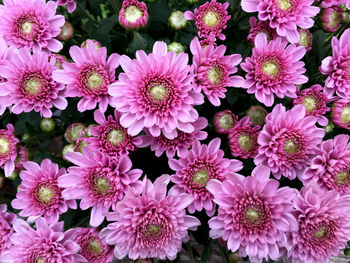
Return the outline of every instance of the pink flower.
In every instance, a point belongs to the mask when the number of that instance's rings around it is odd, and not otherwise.
[[[332,122],[337,126],[346,129],[350,131],[350,99],[339,99],[334,102],[334,103],[332,107],[331,118]]]
[[[227,180],[223,182],[216,180],[212,180],[208,183],[207,188],[214,197],[214,202],[219,205],[218,215],[209,220],[210,233],[209,234],[213,239],[221,238],[226,241],[228,249],[234,252],[237,250],[241,256],[249,256],[250,262],[261,262],[268,259],[277,260],[279,257],[287,231],[297,231],[298,228],[296,220],[293,216],[293,205],[292,201],[295,196],[295,191],[288,187],[279,188],[279,182],[273,179],[269,179],[270,173],[269,169],[265,166],[258,166],[252,171],[252,176],[244,177],[240,175],[234,174],[229,175]]]
[[[19,146],[18,154],[16,159],[15,162],[15,168],[14,172],[18,172],[22,170],[23,168],[23,164],[28,161],[28,154],[29,156],[28,150],[27,148],[23,146]]]
[[[109,89],[109,94],[113,96],[111,105],[122,114],[120,122],[123,127],[127,128],[130,135],[135,136],[146,127],[154,137],[158,137],[162,132],[165,137],[169,139],[174,139],[177,135],[177,129],[186,133],[192,133],[194,130],[193,122],[198,119],[198,114],[193,105],[203,104],[203,99],[202,95],[192,90],[192,75],[189,75],[190,68],[188,64],[188,55],[184,53],[167,52],[167,45],[163,42],[156,42],[153,47],[153,53],[148,55],[142,50],[136,51],[136,59],[132,60],[128,57],[124,55],[120,57],[120,63],[125,73],[119,74],[119,80],[111,85]]]
[[[299,42],[295,45],[305,47],[306,51],[310,51],[312,48],[312,44],[313,36],[308,29],[304,29],[298,28],[298,32],[300,37],[299,40]]]
[[[300,177],[309,164],[311,160],[317,152],[316,150],[322,139],[325,134],[325,129],[317,128],[315,124],[317,120],[314,116],[305,116],[305,107],[300,104],[287,111],[282,104],[278,104],[269,115],[265,119],[266,123],[259,135],[258,140],[259,147],[258,154],[254,159],[255,165],[265,165],[269,167],[273,175],[279,180],[282,175],[292,180],[296,178],[296,176]]]
[[[130,151],[135,151],[142,143],[142,139],[139,137],[134,137],[127,133],[127,129],[120,125],[120,119],[121,115],[116,109],[114,112],[114,119],[112,115],[109,115],[107,121],[103,113],[98,110],[94,111],[94,119],[99,125],[91,128],[90,130],[93,137],[87,139],[87,141],[93,150],[98,150],[103,152],[107,154],[112,157],[119,157],[123,155],[128,155]]]
[[[213,119],[213,125],[215,129],[215,131],[219,134],[228,134],[229,130],[233,127],[234,127],[238,119],[239,118],[235,115],[229,110],[225,110],[216,113]]]
[[[54,38],[60,33],[60,29],[63,25],[65,21],[64,16],[56,14],[57,3],[50,1],[47,2],[43,0],[5,0],[3,6],[0,6],[0,35],[3,36],[7,43],[18,48],[31,48],[35,51],[46,50],[44,51],[59,52],[63,47],[62,43]]]
[[[203,140],[207,138],[207,132],[201,130],[207,127],[208,123],[207,119],[203,117],[199,117],[194,123],[195,130],[191,133],[185,133],[181,131],[178,131],[178,136],[172,140],[168,139],[161,134],[159,137],[153,137],[146,129],[146,135],[140,136],[143,142],[139,147],[146,147],[150,145],[150,149],[155,152],[156,157],[160,157],[165,151],[167,157],[170,158],[174,157],[175,153],[180,157],[186,156],[189,148],[191,148],[195,141],[196,140]]]
[[[267,106],[272,106],[274,102],[274,93],[280,98],[288,97],[295,98],[297,93],[298,87],[295,85],[306,83],[308,78],[301,74],[305,73],[304,62],[299,60],[305,55],[306,51],[304,47],[292,44],[287,46],[287,42],[279,38],[272,40],[268,43],[265,34],[258,34],[255,39],[255,46],[252,51],[252,56],[247,58],[244,63],[241,63],[241,67],[246,73],[247,71],[246,78],[242,86],[250,94],[255,93],[255,97],[259,101]]]
[[[278,36],[275,28],[271,28],[269,24],[269,21],[259,21],[254,17],[250,17],[249,22],[251,28],[250,28],[248,37],[246,38],[253,44],[254,44],[255,38],[259,33],[264,33],[266,36],[268,42],[277,38],[277,36]]]
[[[114,211],[118,202],[123,199],[125,192],[131,187],[139,187],[140,183],[138,180],[142,174],[142,170],[138,169],[131,169],[132,163],[130,159],[125,156],[118,159],[110,158],[109,156],[97,151],[93,151],[90,147],[85,147],[81,150],[83,154],[76,152],[67,153],[64,158],[78,166],[68,167],[68,172],[60,177],[57,184],[64,189],[62,193],[63,197],[67,200],[81,199],[80,208],[85,210],[92,206],[90,221],[90,225],[95,227],[101,225],[111,206]]]
[[[67,107],[67,102],[64,95],[64,85],[61,84],[54,81],[52,77],[53,72],[56,68],[55,63],[55,59],[51,58],[49,62],[49,56],[46,52],[36,51],[35,50],[32,56],[30,50],[26,49],[21,49],[10,57],[12,58],[4,63],[4,67],[0,67],[0,75],[6,78],[6,82],[0,84],[0,104],[4,105],[10,108],[13,113],[18,114],[25,112],[29,112],[33,110],[40,113],[42,117],[49,118],[52,116],[51,108],[55,107],[62,110]]]
[[[320,9],[312,5],[314,1],[312,0],[246,0],[242,0],[241,4],[242,8],[245,12],[258,12],[258,19],[265,21],[269,21],[270,28],[275,28],[279,36],[284,37],[291,43],[297,43],[299,40],[299,35],[297,29],[299,27],[304,29],[311,28],[314,23],[312,17],[316,16]]]
[[[299,93],[298,97],[293,100],[293,104],[294,106],[300,104],[301,104],[305,107],[306,111],[305,115],[308,116],[313,116],[317,118],[319,124],[325,127],[328,123],[328,119],[324,116],[323,116],[326,112],[330,111],[330,108],[326,106],[326,103],[330,101],[327,95],[323,93],[323,89],[321,85],[314,85],[309,88],[303,90]]]
[[[64,6],[68,7],[67,8],[68,13],[70,13],[74,12],[76,8],[76,4],[75,0],[57,0],[58,5]]]
[[[225,98],[226,87],[241,87],[244,79],[240,76],[230,76],[238,71],[236,66],[242,61],[241,55],[235,54],[228,56],[224,56],[226,49],[225,45],[221,45],[218,47],[214,47],[213,45],[209,45],[203,50],[198,38],[194,38],[190,45],[190,49],[193,55],[193,59],[192,72],[195,78],[193,87],[194,91],[199,92],[203,91],[208,98],[209,101],[215,106],[221,105],[220,98]]]
[[[334,6],[340,6],[346,4],[347,4],[348,0],[318,0],[316,0],[320,2],[321,1],[321,7],[326,8],[328,8]]]
[[[8,177],[12,174],[15,168],[15,162],[18,156],[18,148],[19,140],[15,137],[14,132],[14,127],[12,124],[8,124],[6,129],[1,129],[0,132],[0,167],[4,169],[5,173],[5,176]]]
[[[257,155],[258,151],[258,145],[257,141],[260,131],[260,125],[255,125],[250,121],[249,117],[246,116],[239,121],[232,129],[230,129],[228,133],[229,145],[232,156],[237,157],[245,159],[249,158],[253,158]]]
[[[225,180],[228,173],[234,173],[241,170],[243,167],[241,162],[233,159],[231,160],[224,158],[224,152],[220,148],[220,144],[221,142],[219,138],[215,138],[207,145],[201,145],[199,141],[195,142],[192,148],[187,155],[178,160],[174,159],[169,159],[169,167],[177,173],[171,176],[171,181],[175,183],[175,186],[171,188],[170,193],[174,195],[185,193],[189,194],[193,196],[194,201],[189,204],[188,209],[189,213],[194,213],[196,211],[200,211],[204,208],[209,217],[214,215],[216,208],[213,199],[213,195],[207,191],[206,186],[211,179],[216,179],[220,181]]]
[[[35,222],[35,230],[26,222],[20,219],[14,220],[13,227],[15,232],[11,237],[11,241],[13,245],[9,252],[0,258],[0,262],[13,263],[28,263],[53,262],[76,263],[87,262],[84,257],[78,254],[80,247],[77,243],[65,237],[65,233],[63,233],[64,226],[64,222],[57,222],[53,224],[50,224],[42,218],[38,218]]]
[[[148,20],[148,16],[147,7],[145,3],[134,0],[124,0],[122,6],[122,7],[119,13],[119,21],[120,25],[129,30],[144,28],[147,24]]]
[[[113,247],[109,246],[103,241],[99,237],[99,230],[96,228],[82,228],[78,227],[80,228],[75,228],[68,230],[65,234],[66,237],[68,237],[78,244],[81,248],[80,253],[89,263],[108,263],[112,262],[113,258]]]
[[[331,6],[333,7],[326,8],[321,10],[320,16],[320,20],[321,28],[326,32],[330,32],[328,33],[334,32],[341,26],[343,18],[344,9],[338,6]]]
[[[334,190],[328,191],[322,191],[316,183],[312,182],[303,188],[294,201],[294,213],[300,229],[296,232],[294,231],[287,234],[287,241],[285,246],[287,250],[287,256],[295,263],[324,263],[329,262],[330,257],[338,255],[341,249],[345,247],[347,242],[350,238],[350,220],[349,216],[350,210],[350,200],[349,195],[342,196]]]
[[[1,256],[6,254],[8,251],[12,246],[12,244],[10,238],[14,231],[13,230],[12,225],[16,218],[16,214],[6,212],[7,208],[6,204],[1,204],[0,207],[0,262],[2,262],[1,260]]]
[[[82,97],[77,106],[78,110],[81,112],[95,108],[97,103],[99,103],[99,109],[104,113],[107,109],[108,105],[111,101],[111,98],[108,94],[108,89],[111,83],[115,82],[115,71],[119,64],[119,55],[114,53],[106,61],[107,55],[107,49],[104,47],[96,49],[92,41],[88,40],[88,46],[80,48],[76,46],[71,47],[69,51],[74,63],[64,62],[63,65],[63,70],[57,69],[53,74],[53,78],[58,82],[67,85],[65,95],[68,97]]]
[[[221,33],[226,27],[226,22],[230,19],[231,15],[228,15],[227,9],[230,3],[226,2],[224,4],[220,3],[215,0],[211,0],[210,2],[207,2],[200,6],[199,9],[194,9],[194,12],[188,11],[185,12],[184,15],[187,20],[194,20],[198,31],[198,36],[201,38],[207,38],[211,36],[218,37],[221,41],[226,39],[225,35]]]
[[[130,189],[126,194],[124,199],[117,204],[115,212],[111,212],[106,219],[114,222],[109,224],[101,231],[100,236],[107,244],[114,245],[114,253],[116,258],[121,259],[128,255],[129,258],[134,260],[138,259],[155,258],[164,260],[167,258],[171,260],[175,259],[177,254],[182,248],[182,241],[189,241],[188,230],[195,230],[200,223],[198,219],[194,217],[186,215],[185,209],[193,200],[192,196],[184,193],[175,196],[171,195],[167,195],[167,186],[169,182],[169,176],[163,175],[155,180],[153,184],[146,178],[144,178],[142,189]]]
[[[61,192],[63,189],[59,187],[57,181],[65,172],[64,168],[59,169],[58,165],[52,162],[48,159],[44,159],[39,167],[37,163],[29,161],[23,164],[24,169],[20,174],[22,181],[15,199],[11,203],[12,207],[22,211],[18,214],[22,217],[29,217],[27,221],[32,222],[42,215],[49,224],[57,222],[60,214],[67,212],[68,208],[75,209],[77,206],[74,200],[64,200]]]

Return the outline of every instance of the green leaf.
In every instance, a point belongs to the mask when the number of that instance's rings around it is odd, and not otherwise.
[[[204,248],[204,249],[201,256],[201,262],[204,263],[209,262],[210,258],[211,258],[212,250],[211,242],[209,242]]]

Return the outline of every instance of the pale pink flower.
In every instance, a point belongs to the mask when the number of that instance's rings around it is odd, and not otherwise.
[[[331,115],[331,119],[333,123],[337,126],[345,129],[350,131],[350,99],[339,99],[334,102],[334,103],[332,107]]]
[[[1,256],[7,253],[8,251],[12,246],[12,244],[10,238],[14,231],[12,227],[12,225],[16,218],[17,218],[15,214],[6,212],[7,208],[6,204],[1,204],[0,207],[0,263],[1,261]]]
[[[124,0],[122,6],[122,7],[119,13],[119,21],[120,25],[129,30],[143,28],[147,25],[148,20],[148,16],[147,7],[145,3],[134,0]]]

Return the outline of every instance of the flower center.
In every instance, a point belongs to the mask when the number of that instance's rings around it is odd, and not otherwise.
[[[224,115],[220,117],[219,122],[220,127],[222,127],[224,129],[230,129],[232,126],[233,128],[234,120],[231,114],[224,114]]]
[[[246,135],[240,135],[238,139],[239,146],[240,145],[244,150],[249,151],[247,150],[251,149],[252,145],[252,138],[250,136]]]
[[[330,13],[329,18],[329,22],[331,27],[333,27],[333,28],[338,26],[342,18],[342,17],[339,12],[340,11],[334,10]]]
[[[116,146],[119,145],[122,141],[123,143],[124,137],[124,133],[121,131],[117,129],[114,129],[110,131],[107,135],[107,140],[111,143]]]
[[[297,152],[298,148],[296,143],[292,140],[288,140],[285,144],[285,151],[290,154],[292,154],[296,152]]]
[[[127,21],[133,23],[135,22],[143,16],[143,12],[137,7],[135,5],[131,5],[125,9],[125,17]]]
[[[314,233],[314,237],[319,239],[323,237],[325,237],[323,236],[327,233],[327,229],[324,227],[319,227]]]
[[[0,154],[3,154],[9,151],[10,149],[10,145],[9,141],[2,137],[0,137]]]
[[[107,179],[103,177],[98,177],[100,178],[97,178],[95,185],[96,191],[103,194],[107,193],[109,191],[110,187],[108,179]]]
[[[208,73],[208,78],[211,83],[216,84],[218,84],[216,83],[220,80],[222,73],[221,75],[221,71],[217,66],[216,68],[215,66],[211,68]]]
[[[204,15],[203,20],[204,24],[210,27],[214,27],[218,24],[219,20],[219,17],[217,13],[212,11],[209,11]]]
[[[98,73],[94,72],[88,77],[88,79],[87,84],[88,82],[88,88],[91,90],[100,90],[103,85],[103,80],[101,76]]]
[[[305,97],[303,101],[303,105],[304,105],[307,111],[313,111],[315,109],[316,105],[316,103],[315,98],[311,97]]]
[[[274,62],[270,61],[271,62],[266,62],[263,67],[263,70],[267,75],[272,76],[276,76],[278,72],[278,68],[276,64]]]
[[[259,214],[257,210],[253,208],[249,208],[248,210],[247,208],[246,215],[246,219],[252,223],[256,223],[260,218]]]
[[[160,231],[161,231],[159,226],[154,224],[151,224],[147,226],[147,232],[152,235],[155,235],[160,233]]]
[[[26,81],[25,86],[25,91],[30,94],[34,94],[32,95],[39,93],[41,90],[42,83],[40,79],[37,77],[31,77],[30,79]]]
[[[96,239],[91,239],[88,244],[89,249],[97,256],[103,254],[104,250],[101,245],[99,241]]]
[[[291,8],[292,6],[291,2],[289,1],[291,0],[277,0],[278,2],[278,4],[281,9],[286,11],[287,10]]]
[[[347,183],[348,181],[348,177],[349,173],[346,171],[342,172],[341,172],[336,175],[336,183],[342,185]]]
[[[38,191],[37,194],[38,197],[40,201],[44,203],[48,203],[52,200],[53,194],[52,190],[49,187],[45,186],[41,186]]]
[[[342,122],[346,124],[350,122],[350,107],[344,107],[341,114],[341,118]]]
[[[38,258],[37,260],[36,258],[36,263],[45,263],[44,259],[42,258]]]
[[[167,94],[167,88],[162,85],[156,85],[150,88],[150,92],[153,98],[158,101],[162,101],[166,96]]]
[[[32,31],[33,23],[29,22],[30,21],[26,21],[22,23],[21,27],[22,31],[26,34],[30,34]]]
[[[193,179],[193,182],[203,187],[206,186],[207,182],[209,181],[209,177],[207,171],[203,170],[201,170],[197,171],[194,175],[192,181]]]

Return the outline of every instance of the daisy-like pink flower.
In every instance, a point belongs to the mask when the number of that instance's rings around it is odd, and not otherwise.
[[[185,133],[181,131],[178,131],[178,136],[172,140],[168,139],[161,134],[159,137],[153,137],[146,129],[146,135],[139,136],[143,141],[139,147],[146,147],[150,145],[150,149],[155,152],[155,156],[160,157],[165,151],[167,157],[170,158],[174,157],[175,153],[180,157],[182,157],[186,155],[190,147],[194,144],[195,140],[203,140],[207,138],[207,132],[201,130],[207,127],[208,123],[207,119],[204,117],[199,117],[194,123],[195,131],[191,133]]]
[[[40,113],[42,117],[49,118],[52,116],[51,108],[55,107],[61,110],[65,109],[68,104],[65,98],[64,91],[64,85],[54,81],[52,76],[53,72],[56,68],[55,63],[55,59],[51,58],[49,62],[49,55],[45,52],[35,51],[32,55],[29,49],[21,49],[10,57],[12,58],[5,62],[3,67],[0,67],[0,75],[8,80],[4,83],[0,83],[0,104],[7,106],[13,113],[18,114],[25,112],[29,112],[33,110]]]
[[[244,11],[249,13],[254,12],[258,12],[258,18],[263,21],[268,21],[271,28],[275,28],[278,35],[285,38],[291,43],[297,43],[299,40],[299,35],[296,27],[299,27],[305,29],[313,27],[314,22],[312,18],[316,16],[320,10],[317,6],[312,6],[314,0],[241,0],[241,6]]]
[[[167,258],[171,260],[175,259],[177,254],[182,248],[182,241],[189,241],[188,230],[196,230],[197,226],[200,225],[200,221],[195,217],[186,215],[185,208],[194,200],[191,195],[183,193],[179,195],[167,195],[167,186],[170,180],[168,175],[163,175],[155,180],[153,184],[146,177],[143,181],[143,185],[142,189],[130,189],[125,195],[124,199],[116,205],[116,212],[109,213],[107,220],[114,221],[101,231],[100,236],[107,244],[114,245],[114,253],[116,258],[121,259],[128,255],[133,260],[140,259],[155,258],[164,260]]]
[[[331,119],[334,124],[339,127],[346,129],[350,131],[350,99],[337,99],[339,100],[335,101],[332,107],[331,115]]]
[[[48,222],[41,217],[35,221],[35,230],[26,222],[21,219],[14,220],[13,227],[15,232],[11,237],[11,241],[13,245],[9,252],[0,258],[0,262],[7,263],[34,263],[53,262],[76,263],[88,262],[84,257],[78,254],[80,247],[77,243],[72,240],[65,237],[64,228],[64,222],[56,222],[52,224],[48,224]]]
[[[294,215],[298,222],[299,230],[287,233],[287,241],[285,245],[287,252],[287,257],[291,259],[293,263],[327,263],[331,257],[339,254],[340,250],[344,248],[347,242],[350,238],[350,220],[349,216],[350,210],[350,200],[349,195],[342,196],[334,190],[326,191],[321,190],[315,182],[312,182],[304,187],[294,200]]]
[[[296,176],[300,177],[309,164],[311,160],[317,152],[316,149],[320,145],[325,134],[325,129],[317,128],[316,123],[317,119],[312,116],[307,116],[304,105],[298,105],[287,111],[282,104],[277,104],[272,111],[265,119],[266,123],[259,135],[258,140],[259,147],[257,156],[253,159],[256,165],[264,165],[268,166],[276,178],[280,179],[282,175],[292,180],[296,178]]]
[[[119,80],[109,87],[109,93],[112,97],[112,106],[122,113],[120,120],[121,125],[127,129],[130,135],[135,136],[146,127],[154,137],[158,137],[162,133],[167,139],[174,139],[177,135],[178,130],[188,133],[194,132],[194,127],[193,122],[198,119],[198,114],[193,105],[203,104],[203,98],[201,94],[192,90],[192,84],[193,76],[189,75],[190,67],[188,64],[188,55],[184,53],[177,54],[172,51],[167,53],[167,45],[163,42],[156,42],[153,47],[153,53],[148,55],[142,50],[136,51],[136,59],[132,60],[128,57],[124,55],[120,57],[120,63],[125,73],[119,74]]]
[[[253,158],[257,155],[258,149],[258,145],[257,141],[260,130],[260,125],[254,125],[250,120],[248,116],[247,116],[242,119],[231,129],[230,129],[228,133],[229,145],[232,156],[241,158],[245,159],[249,158]]]
[[[23,164],[24,170],[19,173],[22,181],[15,199],[11,203],[12,207],[22,211],[18,214],[22,217],[28,217],[27,221],[31,222],[41,216],[44,216],[45,220],[50,224],[58,221],[59,215],[65,213],[69,208],[76,209],[77,207],[75,200],[65,200],[62,195],[62,191],[63,189],[58,186],[57,180],[66,172],[64,168],[59,169],[58,165],[54,163],[49,159],[44,159],[39,167],[37,163],[29,161]]]
[[[57,0],[58,5],[62,6],[66,6],[67,8],[68,13],[71,13],[75,11],[77,5],[75,0]]]
[[[259,33],[264,33],[266,36],[268,43],[270,40],[274,40],[278,36],[275,28],[271,28],[269,24],[269,21],[259,21],[254,17],[250,17],[249,22],[251,28],[250,28],[248,37],[246,38],[253,44],[254,44],[255,38]]]
[[[90,263],[108,263],[112,262],[113,258],[113,247],[108,245],[98,237],[100,232],[97,228],[82,228],[78,227],[80,228],[75,228],[68,230],[65,234],[66,237],[68,237],[75,242],[81,247],[80,251],[80,255],[81,255]]]
[[[90,128],[90,130],[92,137],[88,138],[87,141],[94,151],[98,150],[109,155],[113,157],[119,157],[123,155],[128,155],[130,151],[135,151],[137,147],[141,147],[142,141],[141,137],[134,137],[127,133],[127,129],[123,127],[120,123],[120,119],[121,115],[116,109],[114,112],[114,119],[112,115],[108,116],[107,121],[104,114],[97,109],[94,113],[94,119],[99,125]]]
[[[108,86],[115,81],[115,71],[119,64],[119,55],[115,53],[110,56],[107,61],[107,49],[103,47],[96,49],[92,41],[88,40],[88,46],[80,48],[76,46],[71,47],[69,51],[74,63],[64,62],[63,65],[63,70],[57,69],[53,74],[53,78],[58,82],[67,85],[65,95],[68,97],[82,97],[77,106],[77,107],[80,112],[93,109],[95,108],[97,103],[99,103],[99,108],[102,112],[106,111],[111,98],[108,94]]]
[[[235,174],[230,175],[226,181],[222,182],[215,180],[208,182],[207,189],[214,197],[214,202],[219,205],[218,215],[209,220],[210,236],[215,239],[220,238],[227,242],[227,248],[233,252],[237,250],[241,256],[249,256],[250,262],[258,263],[268,259],[277,260],[280,256],[287,231],[298,231],[297,222],[293,215],[293,205],[292,201],[295,196],[295,191],[288,187],[279,188],[279,182],[273,179],[269,179],[270,173],[269,169],[265,166],[258,166],[253,171],[251,176],[245,177]]]
[[[177,195],[184,193],[192,195],[194,200],[188,207],[188,212],[193,213],[196,211],[200,211],[204,208],[208,216],[212,216],[216,212],[216,207],[213,201],[213,195],[205,188],[208,182],[212,179],[216,179],[220,181],[225,180],[228,173],[234,173],[241,170],[243,167],[241,162],[233,159],[231,160],[224,158],[224,153],[220,148],[220,144],[221,142],[219,138],[215,138],[207,145],[201,145],[199,141],[196,141],[187,155],[178,160],[174,159],[169,159],[169,167],[177,173],[171,176],[171,181],[176,184],[170,189],[170,194]]]
[[[307,82],[308,78],[301,74],[305,73],[304,62],[299,60],[305,55],[306,51],[304,47],[291,44],[287,46],[287,42],[286,42],[280,38],[267,42],[266,34],[258,34],[255,39],[255,46],[252,51],[253,52],[251,57],[246,58],[245,62],[241,63],[241,68],[246,72],[247,72],[245,81],[243,83],[242,88],[247,89],[247,92],[251,94],[255,93],[257,100],[267,106],[272,106],[274,102],[274,94],[281,98],[287,97],[295,98],[298,90],[297,84],[302,84]]]
[[[226,38],[222,32],[226,27],[227,21],[232,17],[228,14],[227,9],[230,3],[226,2],[224,4],[220,3],[215,0],[209,1],[200,6],[199,9],[194,9],[194,12],[188,11],[185,12],[184,15],[187,20],[194,20],[198,31],[198,36],[201,38],[207,38],[211,36],[217,37],[221,40],[225,40]]]
[[[55,38],[60,32],[65,21],[64,16],[56,14],[57,3],[52,1],[36,0],[3,0],[4,5],[0,6],[0,24],[2,25],[0,28],[0,34],[6,41],[10,45],[19,48],[31,48],[35,51],[46,50],[44,51],[59,52],[63,47],[62,43]]]
[[[215,129],[216,132],[220,134],[228,134],[229,130],[233,127],[234,127],[238,119],[239,118],[235,115],[229,110],[225,110],[216,113],[213,119],[213,125]]]
[[[322,64],[320,68],[321,73],[328,76],[325,83],[325,93],[329,96],[333,96],[335,92],[339,97],[344,98],[350,98],[350,77],[348,73],[350,66],[350,29],[346,29],[341,36],[339,40],[335,37],[332,38],[332,56],[329,56],[322,60]]]
[[[122,6],[122,7],[119,13],[119,21],[120,25],[129,30],[143,28],[147,25],[148,20],[148,16],[147,7],[145,3],[134,0],[124,0]]]
[[[192,72],[194,76],[193,89],[197,92],[203,91],[211,103],[215,106],[221,105],[220,98],[225,98],[225,94],[227,90],[226,87],[241,87],[243,82],[243,78],[237,75],[231,76],[238,71],[237,65],[241,62],[242,58],[240,54],[235,54],[227,56],[223,56],[226,50],[225,44],[215,48],[213,45],[209,45],[203,50],[198,38],[194,38],[190,45],[190,49],[193,55],[193,59]]]
[[[0,167],[4,169],[5,173],[5,176],[8,177],[12,174],[15,169],[15,162],[18,156],[18,148],[19,140],[15,137],[14,130],[15,132],[14,127],[12,124],[8,124],[6,129],[1,129],[0,132]]]
[[[12,246],[12,244],[10,238],[14,231],[12,227],[12,225],[16,218],[16,215],[12,213],[8,213],[7,211],[7,207],[5,204],[1,204],[0,207],[0,263],[1,261],[1,256],[8,252],[8,251]]]
[[[139,187],[141,183],[138,180],[142,174],[142,170],[138,169],[131,169],[132,165],[131,161],[127,156],[123,156],[116,160],[100,152],[95,151],[88,147],[82,148],[82,154],[77,152],[73,152],[65,154],[65,159],[77,165],[69,168],[67,173],[58,179],[58,186],[64,188],[62,195],[67,200],[81,199],[80,208],[85,210],[92,206],[90,221],[90,225],[96,227],[102,223],[110,208],[115,210],[118,202],[123,199],[125,192],[131,187]]]
[[[322,142],[320,149],[317,150],[317,155],[313,158],[309,167],[305,171],[301,177],[301,179],[305,185],[312,180],[318,183],[320,187],[327,191],[328,190],[336,190],[342,194],[346,194],[350,193],[350,150],[349,135],[341,134],[329,140]]]
[[[302,90],[298,95],[298,97],[293,100],[293,104],[294,106],[300,104],[301,104],[305,107],[306,111],[305,115],[308,116],[313,116],[317,118],[319,124],[325,127],[328,123],[328,119],[323,115],[327,112],[330,111],[330,108],[326,106],[326,103],[330,101],[327,96],[323,91],[323,89],[321,85],[314,85],[309,88]]]

